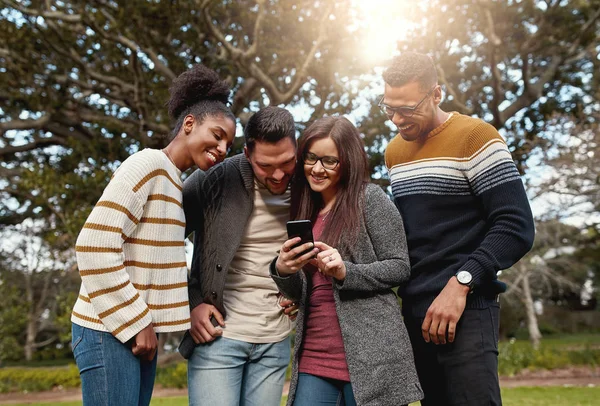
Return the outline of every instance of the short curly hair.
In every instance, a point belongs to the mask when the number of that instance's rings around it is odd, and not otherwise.
[[[231,91],[229,86],[226,81],[221,80],[215,71],[203,65],[197,64],[174,79],[169,89],[170,98],[167,104],[169,116],[175,123],[169,141],[176,137],[180,130],[184,119],[188,114],[192,114],[200,123],[208,116],[222,116],[230,118],[235,123],[235,117],[227,105]]]
[[[402,54],[394,58],[391,64],[383,74],[384,81],[391,87],[399,87],[412,82],[418,82],[422,91],[427,91],[438,83],[437,72],[434,64],[432,58],[425,54],[414,52],[403,52]]]

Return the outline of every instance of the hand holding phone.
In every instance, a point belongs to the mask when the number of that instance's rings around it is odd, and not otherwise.
[[[314,243],[312,231],[312,224],[310,220],[295,220],[293,221],[288,221],[286,225],[288,234],[288,238],[291,240],[295,237],[300,237],[301,239],[298,243],[292,246],[292,248],[308,243]],[[312,247],[311,247],[298,255],[302,255],[310,251]]]
[[[288,239],[281,247],[278,258],[275,265],[278,273],[282,275],[289,275],[297,272],[319,252],[314,247],[312,232],[312,225],[310,220],[297,220],[287,222]]]

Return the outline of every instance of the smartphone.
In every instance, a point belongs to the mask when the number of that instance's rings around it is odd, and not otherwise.
[[[312,224],[310,220],[296,220],[292,221],[287,221],[287,228],[288,238],[291,239],[295,237],[300,237],[301,241],[293,247],[295,247],[310,242],[314,242],[312,231]],[[311,250],[307,250],[302,253],[297,256],[303,255]]]

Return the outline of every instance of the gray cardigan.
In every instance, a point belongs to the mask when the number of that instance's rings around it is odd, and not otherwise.
[[[366,187],[364,205],[364,219],[356,242],[350,247],[340,250],[348,274],[343,282],[334,281],[333,288],[336,310],[340,325],[353,392],[358,405],[380,405],[393,406],[412,403],[423,398],[423,393],[418,380],[409,339],[393,287],[397,286],[409,279],[410,268],[402,219],[391,201],[378,186],[370,184]],[[297,320],[292,377],[287,406],[293,405],[298,378],[298,364],[302,343],[306,309],[308,304],[309,290],[306,275],[303,271],[286,277],[272,276],[282,293],[300,304]]]
[[[229,266],[239,246],[245,229],[254,207],[254,176],[251,165],[242,153],[227,159],[205,172],[197,170],[184,182],[183,203],[186,220],[186,236],[194,231],[194,250],[188,287],[190,306],[190,310],[202,303],[208,303],[215,306],[225,318],[226,313],[223,303],[223,290]],[[189,359],[194,349],[195,343],[187,331],[179,347],[182,356]]]

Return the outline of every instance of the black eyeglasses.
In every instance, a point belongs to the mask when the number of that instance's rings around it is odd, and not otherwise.
[[[328,156],[320,157],[315,154],[309,152],[305,152],[303,156],[303,160],[305,164],[310,165],[315,165],[320,160],[322,167],[328,170],[335,170],[338,165],[340,161],[336,157]]]
[[[386,114],[389,119],[392,119],[397,112],[400,115],[405,118],[409,118],[413,116],[420,106],[432,93],[435,89],[436,85],[413,107],[404,106],[398,107],[393,107],[383,103],[384,97],[383,95],[378,103],[378,107]]]

